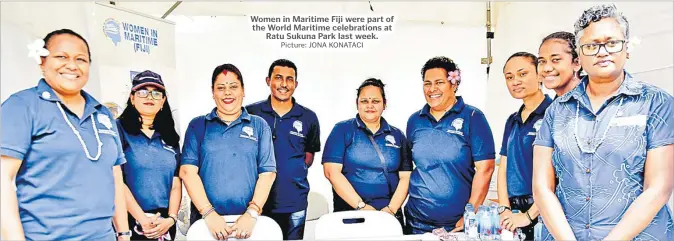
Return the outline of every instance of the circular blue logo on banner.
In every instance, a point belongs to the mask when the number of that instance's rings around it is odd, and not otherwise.
[[[116,47],[121,40],[120,28],[120,25],[116,20],[112,18],[109,18],[104,21],[103,26],[103,30],[105,35],[112,41]]]

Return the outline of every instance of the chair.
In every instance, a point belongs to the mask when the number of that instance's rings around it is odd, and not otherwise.
[[[363,238],[389,237],[394,236],[403,236],[403,231],[401,225],[395,217],[387,213],[380,211],[364,211],[349,211],[337,212],[324,215],[318,220],[315,231],[315,240],[338,239]],[[356,224],[347,221],[357,220]]]
[[[308,205],[305,224],[304,235],[305,239],[307,238],[314,237],[315,229],[317,223],[320,217],[328,213],[329,213],[329,206],[328,199],[320,193],[310,191],[308,195]]]
[[[264,216],[259,216],[251,235],[247,240],[283,240],[283,234],[279,225],[271,218]],[[193,223],[189,229],[185,240],[218,240],[212,236],[204,220],[200,219]],[[232,225],[241,215],[228,215],[223,217],[228,225]],[[237,240],[230,236],[229,240]]]

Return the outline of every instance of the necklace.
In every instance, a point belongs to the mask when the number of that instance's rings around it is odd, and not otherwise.
[[[98,155],[97,153],[96,157],[91,157],[91,156],[85,144],[85,143],[78,130],[74,128],[74,127],[67,117],[65,112],[59,103],[60,102],[56,102],[56,104],[62,114],[63,117],[66,122],[73,132],[77,137],[84,151],[87,158],[93,161],[97,161],[100,157],[101,153],[101,149],[103,144],[100,139],[97,128],[96,129],[95,122],[95,115],[92,115],[92,125],[95,135],[97,142],[97,149]]]
[[[579,111],[580,101],[577,102],[574,131],[575,139],[578,145],[582,152],[587,153],[595,153],[599,146],[604,142],[606,135],[612,124],[615,117],[620,113],[623,102],[624,97],[621,97],[619,105],[616,112],[613,115],[609,121],[609,123],[604,132],[601,138],[598,142],[596,146],[591,146],[591,149],[586,149],[583,144],[579,139],[578,130],[579,115]],[[591,137],[586,141],[589,147],[594,138],[595,137]]]

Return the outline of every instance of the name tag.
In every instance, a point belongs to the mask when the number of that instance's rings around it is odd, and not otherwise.
[[[645,126],[647,122],[647,116],[645,115],[637,115],[633,116],[623,117],[618,117],[613,120],[611,124],[611,126]]]

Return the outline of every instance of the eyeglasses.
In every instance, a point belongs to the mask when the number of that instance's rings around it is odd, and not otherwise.
[[[580,49],[583,55],[588,56],[594,56],[598,54],[602,46],[609,54],[610,54],[619,52],[623,50],[625,41],[627,40],[610,40],[605,43],[601,44],[597,43],[584,44],[580,46]]]
[[[141,98],[147,98],[151,93],[152,98],[158,100],[163,98],[164,94],[163,92],[155,90],[150,91],[145,89],[140,90],[136,91],[136,95]]]

